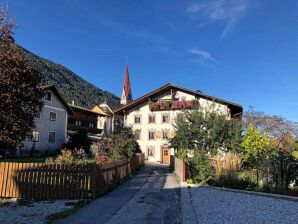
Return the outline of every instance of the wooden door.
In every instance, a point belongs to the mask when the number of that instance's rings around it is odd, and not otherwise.
[[[163,146],[162,149],[162,163],[165,164],[169,164],[170,162],[170,149],[167,147]]]

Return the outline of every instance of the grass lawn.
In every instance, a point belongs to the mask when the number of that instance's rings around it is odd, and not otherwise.
[[[51,158],[49,157],[18,157],[14,158],[11,158],[1,159],[0,162],[11,162],[28,163],[44,163],[47,158]]]
[[[14,158],[10,158],[4,159],[0,159],[0,162],[11,162],[28,163],[43,163],[45,162],[47,158],[52,158],[50,157],[18,157]],[[95,164],[96,162],[95,158],[86,157],[86,163],[89,164]]]

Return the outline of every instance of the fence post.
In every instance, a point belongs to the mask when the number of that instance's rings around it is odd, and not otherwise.
[[[97,196],[97,191],[96,193],[97,187],[97,164],[93,164],[95,165],[92,165],[91,169],[90,182],[90,189],[93,195],[92,196],[94,200]],[[89,194],[87,197],[89,198]]]

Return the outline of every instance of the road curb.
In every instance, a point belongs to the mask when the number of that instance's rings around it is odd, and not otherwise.
[[[181,205],[183,224],[197,224],[196,215],[193,208],[189,190],[188,189],[189,186],[186,183],[182,182],[180,183],[181,189]]]
[[[268,193],[258,192],[242,190],[234,189],[224,188],[209,186],[197,186],[195,187],[206,188],[218,190],[230,192],[237,193],[239,193],[251,195],[260,196],[264,197],[277,199],[291,201],[298,202],[298,197],[294,197],[290,196],[282,195]]]

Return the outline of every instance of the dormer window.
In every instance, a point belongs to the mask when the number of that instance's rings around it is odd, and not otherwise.
[[[51,92],[47,91],[45,94],[45,95],[44,99],[48,101],[51,101],[52,100],[52,96]]]

